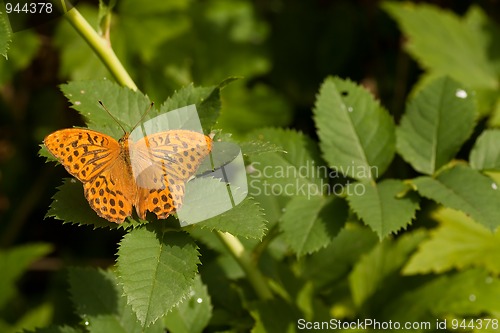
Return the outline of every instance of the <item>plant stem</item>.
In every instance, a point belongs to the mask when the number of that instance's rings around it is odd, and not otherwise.
[[[75,7],[65,14],[66,18],[74,28],[82,37],[99,57],[103,63],[119,84],[128,87],[134,91],[138,89],[134,82],[117,57],[109,43],[95,31],[92,27],[78,11]]]
[[[273,298],[273,295],[264,277],[257,268],[252,261],[249,254],[239,240],[234,236],[228,233],[216,232],[216,234],[232,255],[246,274],[248,279],[258,296],[262,300],[268,300]]]

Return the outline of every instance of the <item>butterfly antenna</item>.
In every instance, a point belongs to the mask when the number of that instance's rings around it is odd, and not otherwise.
[[[139,121],[133,126],[132,130],[133,130],[141,123],[152,108],[154,106],[154,102],[151,102],[150,106],[148,108],[141,117]]]
[[[101,100],[98,100],[99,103],[103,108],[113,119],[121,128],[126,135],[127,132],[122,125],[118,120],[117,118],[113,116],[113,115],[105,106],[102,102]]]

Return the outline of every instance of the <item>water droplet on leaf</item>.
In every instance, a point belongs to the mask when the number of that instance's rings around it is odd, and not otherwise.
[[[462,89],[457,89],[455,95],[456,97],[464,99],[468,97],[468,95],[466,91]]]

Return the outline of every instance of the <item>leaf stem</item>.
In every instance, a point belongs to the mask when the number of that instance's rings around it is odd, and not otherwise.
[[[70,11],[66,12],[65,17],[74,28],[82,37],[98,56],[118,83],[135,91],[138,89],[134,82],[117,57],[108,41],[97,33],[79,12],[76,8],[72,8]]]
[[[252,261],[250,256],[238,238],[228,233],[216,232],[216,234],[238,263],[245,273],[258,296],[262,300],[268,300],[273,298],[273,295],[264,276],[259,271]]]

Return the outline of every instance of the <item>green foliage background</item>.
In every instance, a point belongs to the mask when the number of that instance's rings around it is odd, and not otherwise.
[[[0,144],[0,332],[292,332],[301,330],[299,322],[329,322],[333,318],[346,323],[369,319],[381,322],[431,322],[432,328],[412,331],[437,331],[436,320],[446,321],[449,331],[495,332],[499,330],[500,310],[500,195],[498,188],[500,161],[500,26],[496,1],[466,3],[329,1],[171,0],[120,0],[105,2],[80,1],[75,10],[54,21],[12,34],[3,7],[0,11]],[[182,229],[174,218],[146,223],[133,219],[119,226],[99,218],[86,204],[80,183],[71,180],[40,143],[47,134],[62,128],[85,126],[119,138],[123,132],[98,105],[100,99],[122,123],[132,127],[152,100],[156,103],[150,117],[195,103],[205,130],[215,133],[215,139],[239,144],[247,166],[250,195],[242,203],[221,215]],[[101,41],[104,51],[87,46],[88,40]],[[99,35],[90,38],[81,33],[95,30]],[[209,194],[210,183],[199,189]]]

